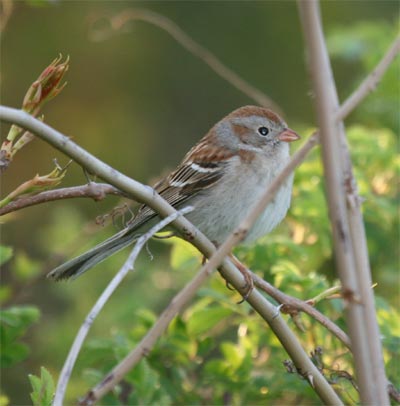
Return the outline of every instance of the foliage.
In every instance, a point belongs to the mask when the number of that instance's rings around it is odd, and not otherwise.
[[[19,341],[26,333],[29,328],[33,323],[37,322],[40,316],[40,312],[38,308],[34,306],[20,306],[12,306],[0,310],[0,344],[1,348],[0,357],[0,362],[2,367],[9,367],[14,365],[27,357],[29,353],[29,349],[27,345]],[[9,247],[0,246],[0,264],[2,265],[12,258],[12,249]],[[8,297],[9,292],[4,286],[1,291],[2,298]]]
[[[0,246],[0,265],[2,265],[6,263],[12,257],[13,251],[11,247],[4,246]]]
[[[41,374],[40,378],[34,375],[29,375],[29,379],[33,389],[33,391],[31,394],[31,398],[34,406],[51,406],[54,394],[55,388],[54,382],[52,377],[50,373],[43,367],[41,367]]]
[[[39,309],[33,306],[14,306],[0,311],[0,325],[1,347],[1,355],[0,360],[2,367],[8,367],[24,359],[28,356],[29,352],[28,346],[18,340],[23,336],[31,325],[38,320],[40,314]]]

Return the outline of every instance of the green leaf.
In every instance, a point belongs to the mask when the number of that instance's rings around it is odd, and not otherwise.
[[[0,245],[0,265],[2,265],[8,261],[12,257],[13,253],[13,249],[12,247]]]
[[[21,361],[26,358],[29,353],[29,348],[24,344],[19,342],[18,339],[22,337],[30,326],[39,319],[40,313],[36,307],[30,306],[19,306],[1,310],[0,311],[0,350],[0,362],[2,366],[7,367]]]
[[[35,261],[30,258],[23,252],[18,252],[15,258],[14,265],[14,273],[18,280],[23,281],[28,281],[34,278],[41,273],[42,266],[40,262]]]
[[[174,270],[178,270],[183,269],[192,268],[196,266],[200,263],[198,251],[190,244],[183,240],[175,238],[173,242],[173,248],[171,254],[171,265]]]
[[[230,342],[225,342],[221,344],[221,350],[224,355],[225,358],[233,369],[234,370],[238,369],[241,365],[245,356],[245,352],[243,349],[236,345]]]
[[[13,343],[8,343],[8,345],[3,347],[3,342],[2,345],[2,353],[0,358],[2,367],[9,367],[13,365],[26,359],[29,354],[29,347],[25,344],[18,342]]]
[[[51,406],[53,400],[55,389],[54,381],[51,375],[45,367],[41,367],[41,374],[40,378],[34,375],[28,375],[33,390],[31,393],[31,398],[34,406]]]
[[[5,309],[0,310],[0,323],[8,324],[13,326],[17,326],[21,329],[25,329],[38,320],[40,316],[40,312],[38,308],[33,306],[16,306]]]
[[[12,290],[11,286],[0,286],[0,304],[2,304],[10,299],[12,295]]]
[[[219,322],[227,317],[232,314],[231,310],[226,308],[220,307],[208,307],[200,310],[192,314],[187,324],[187,328],[190,335],[199,335],[206,332],[215,326]]]
[[[2,394],[0,394],[0,406],[8,406],[10,405],[10,401],[8,397],[6,395]]]

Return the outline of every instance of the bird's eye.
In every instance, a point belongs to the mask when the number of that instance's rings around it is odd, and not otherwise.
[[[270,130],[266,127],[260,127],[258,130],[259,134],[263,136],[264,136],[268,135],[269,131]]]

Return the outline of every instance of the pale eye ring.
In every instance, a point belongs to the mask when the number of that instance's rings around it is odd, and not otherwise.
[[[260,135],[264,136],[268,135],[269,131],[269,129],[267,127],[263,126],[259,128],[258,127],[258,131]]]

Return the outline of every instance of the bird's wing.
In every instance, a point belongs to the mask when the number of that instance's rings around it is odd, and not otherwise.
[[[181,206],[192,197],[200,192],[205,191],[217,183],[223,175],[228,161],[234,155],[229,151],[224,151],[209,142],[206,137],[191,149],[181,164],[177,169],[157,183],[154,188],[169,204],[175,207]],[[142,205],[136,216],[130,221],[129,226],[136,228],[150,219],[156,216],[155,212],[146,205]]]

